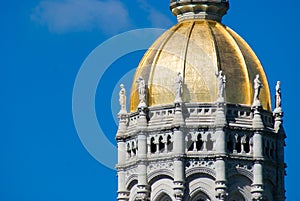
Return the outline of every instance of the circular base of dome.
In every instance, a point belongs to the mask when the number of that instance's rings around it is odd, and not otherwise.
[[[173,15],[177,16],[179,22],[180,21],[186,19],[208,19],[212,20],[221,21],[223,16],[227,13],[229,6],[228,2],[216,1],[184,1],[180,2],[174,2],[170,4],[170,8],[173,14]]]
[[[196,14],[192,12],[187,12],[189,13],[185,13],[183,14],[177,15],[177,19],[179,23],[180,22],[184,20],[199,19],[205,19],[209,20],[220,21],[222,20],[222,16],[217,15],[213,13],[212,14],[204,12],[201,12]]]

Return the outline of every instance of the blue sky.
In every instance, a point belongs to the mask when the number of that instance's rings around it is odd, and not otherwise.
[[[13,0],[2,2],[0,17],[1,27],[0,36],[0,95],[1,128],[0,153],[0,201],[50,201],[115,200],[117,187],[116,172],[102,165],[89,154],[80,141],[73,121],[72,108],[72,97],[74,82],[83,62],[93,49],[114,35],[134,29],[145,28],[168,28],[177,22],[168,9],[169,0],[130,0],[34,0],[28,1]],[[231,0],[231,8],[222,22],[232,28],[244,38],[254,50],[263,64],[273,91],[276,81],[281,79],[283,95],[283,105],[285,113],[284,124],[287,135],[286,160],[288,164],[286,183],[288,201],[298,200],[298,184],[299,146],[300,138],[297,131],[299,89],[297,85],[299,81],[299,21],[298,10],[300,2],[289,0],[263,0],[243,1]],[[114,143],[114,136],[117,129],[111,109],[111,97],[117,98],[113,93],[121,78],[137,65],[144,51],[138,51],[129,54],[115,61],[105,72],[98,85],[95,105],[100,126],[110,141]],[[130,78],[130,72],[126,78]]]

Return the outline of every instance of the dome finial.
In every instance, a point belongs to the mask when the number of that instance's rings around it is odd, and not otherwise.
[[[178,21],[180,21],[188,19],[208,19],[217,21],[221,21],[223,16],[227,13],[227,11],[229,8],[229,0],[171,0],[170,3],[170,10],[172,11],[173,15],[177,16]]]

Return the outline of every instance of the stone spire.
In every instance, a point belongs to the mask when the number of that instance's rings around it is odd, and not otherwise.
[[[229,8],[229,0],[171,0],[170,3],[170,10],[172,11],[173,15],[177,16],[178,21],[180,21],[188,19],[206,19],[218,21],[221,21],[223,16],[227,13],[227,11]]]

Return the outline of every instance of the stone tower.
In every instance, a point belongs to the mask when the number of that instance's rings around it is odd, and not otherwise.
[[[177,16],[178,24],[161,35],[145,54],[137,68],[130,95],[130,108],[128,113],[126,107],[125,87],[121,85],[120,98],[121,110],[119,114],[119,127],[116,138],[118,143],[118,201],[127,201],[255,201],[259,200],[272,201],[285,201],[284,178],[285,174],[284,149],[285,132],[282,126],[282,118],[280,82],[276,85],[275,109],[272,113],[271,97],[267,78],[260,62],[255,54],[243,39],[231,29],[220,23],[229,8],[228,0],[171,0],[170,8],[173,14]]]

